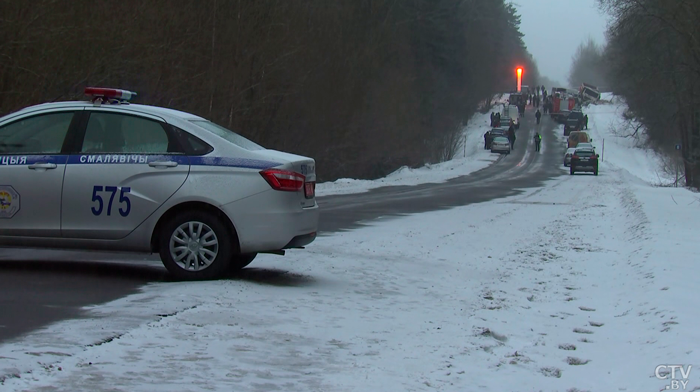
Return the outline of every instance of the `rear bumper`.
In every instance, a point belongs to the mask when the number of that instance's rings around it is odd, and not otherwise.
[[[241,252],[250,253],[272,251],[307,245],[315,239],[318,230],[319,210],[317,203],[312,207],[304,208],[300,207],[298,196],[294,193],[282,192],[270,190],[246,199],[228,204],[222,207],[233,223],[238,234]]]
[[[317,233],[313,232],[308,234],[296,236],[286,245],[282,249],[298,248],[306,246],[312,242],[316,239]]]
[[[576,162],[571,162],[571,166],[574,170],[579,171],[590,171],[592,172],[597,170],[598,169],[598,165],[597,164],[593,164]]]

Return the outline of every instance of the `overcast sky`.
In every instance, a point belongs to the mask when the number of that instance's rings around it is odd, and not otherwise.
[[[521,17],[521,31],[524,35],[523,39],[529,51],[534,57],[541,75],[567,85],[572,56],[580,44],[591,37],[599,44],[605,44],[605,30],[609,18],[598,9],[596,0],[513,0]]]

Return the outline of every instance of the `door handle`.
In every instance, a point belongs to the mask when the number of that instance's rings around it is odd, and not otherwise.
[[[53,169],[57,168],[57,165],[53,163],[36,163],[29,166],[28,167],[29,169],[34,170],[41,169],[45,170],[49,169]]]
[[[154,162],[150,162],[147,164],[151,167],[174,167],[178,166],[178,163],[173,161],[158,161]]]

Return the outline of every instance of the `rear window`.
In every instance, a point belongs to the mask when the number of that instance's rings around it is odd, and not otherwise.
[[[589,142],[589,140],[588,135],[584,132],[572,132],[569,137],[570,141],[575,141],[580,143],[584,143]]]
[[[244,149],[253,151],[258,150],[264,150],[265,148],[234,132],[228,129],[209,121],[203,120],[191,120],[191,122],[210,132],[215,134]]]
[[[589,150],[578,150],[574,153],[578,156],[583,157],[590,157],[594,155],[594,152]]]

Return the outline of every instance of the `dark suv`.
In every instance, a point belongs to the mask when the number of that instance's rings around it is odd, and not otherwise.
[[[598,176],[598,156],[594,149],[588,148],[584,148],[580,149],[576,149],[573,154],[571,158],[570,169],[570,175],[572,175],[578,171],[593,172],[594,175]]]
[[[564,131],[564,136],[569,136],[572,131],[579,131],[583,120],[583,113],[579,110],[574,110],[570,112],[565,122]]]

